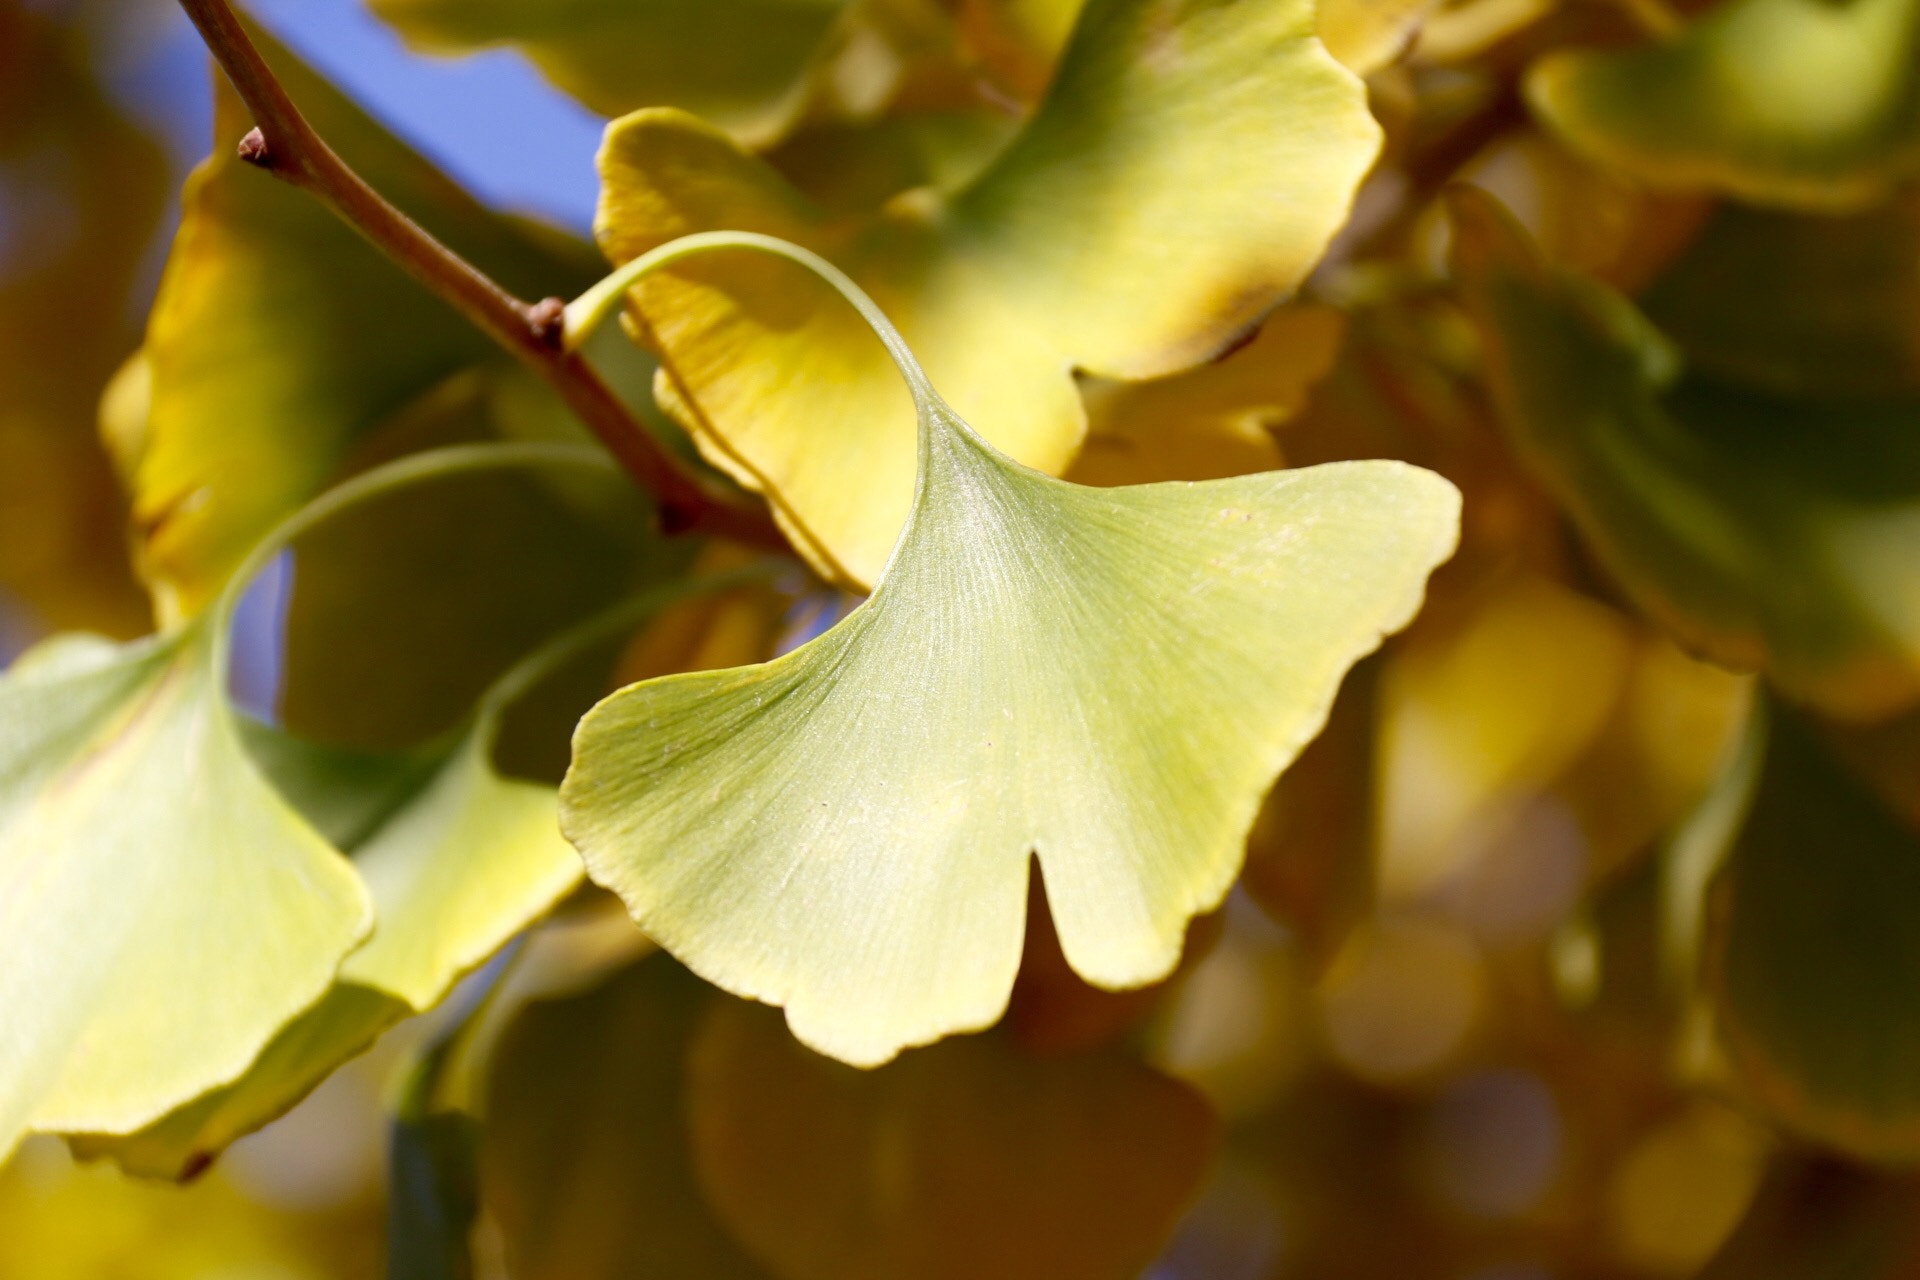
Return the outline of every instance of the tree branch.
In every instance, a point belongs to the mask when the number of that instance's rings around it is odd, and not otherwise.
[[[564,303],[557,298],[527,305],[437,240],[372,189],[324,141],[299,112],[259,52],[227,0],[179,0],[252,114],[258,127],[240,143],[240,157],[314,195],[387,256],[538,373],[614,455],[631,476],[658,499],[661,525],[666,531],[716,534],[759,547],[784,550],[788,546],[763,506],[745,504],[714,491],[685,470],[628,410],[584,359],[561,348],[560,332]]]

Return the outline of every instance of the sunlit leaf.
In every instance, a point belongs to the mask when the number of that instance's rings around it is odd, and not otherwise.
[[[209,598],[257,538],[324,486],[357,438],[455,372],[479,362],[504,360],[487,337],[366,243],[319,200],[240,161],[233,148],[252,120],[221,77],[218,87],[215,151],[188,183],[181,226],[147,332],[151,380],[149,419],[136,454],[122,458],[143,540],[143,566],[168,610],[192,612]],[[337,149],[383,193],[509,287],[530,298],[571,292],[592,276],[592,264],[557,236],[539,236],[490,214],[286,54],[268,45],[269,57],[303,109]]]
[[[715,1210],[743,1244],[788,1280],[967,1280],[985,1275],[1020,1280],[1093,1280],[1137,1276],[1198,1186],[1212,1151],[1212,1116],[1196,1094],[1135,1061],[1110,1054],[1031,1058],[997,1035],[956,1039],[867,1074],[814,1055],[790,1039],[772,1012],[729,1001],[712,1005],[695,1039],[688,1066],[689,1129],[699,1181]]]
[[[199,1176],[231,1143],[287,1113],[342,1064],[365,1052],[380,1034],[413,1012],[407,1002],[373,987],[336,981],[318,1001],[283,1026],[238,1079],[207,1091],[131,1133],[116,1135],[84,1130],[66,1135],[74,1155],[87,1160],[110,1159],[127,1173],[158,1179],[185,1180]]]
[[[749,145],[769,142],[797,118],[844,29],[847,0],[519,0],[372,0],[371,7],[418,47],[431,52],[456,53],[507,43],[523,50],[553,82],[598,113],[611,116],[650,106],[674,106],[699,114]]]
[[[959,32],[971,55],[994,76],[998,83],[1030,100],[1042,94],[1056,67],[1086,0],[959,0],[957,18]]]
[[[1300,283],[1340,224],[1379,143],[1360,84],[1320,47],[1304,0],[1192,6],[1161,0],[1100,0],[1085,10],[1044,105],[984,172],[961,191],[899,198],[873,218],[835,221],[714,129],[676,111],[641,111],[613,125],[603,151],[599,238],[610,257],[621,263],[683,233],[720,228],[765,232],[818,249],[847,268],[882,304],[959,410],[999,448],[1021,461],[1056,474],[1074,456],[1086,427],[1071,372],[1132,379],[1164,375],[1215,356]],[[723,470],[768,495],[785,529],[829,577],[873,583],[908,513],[913,485],[912,407],[876,344],[819,286],[780,265],[728,256],[709,257],[645,279],[633,294],[667,362],[659,395]]]
[[[1283,456],[1273,430],[1297,413],[1314,384],[1328,372],[1338,352],[1345,318],[1330,308],[1306,305],[1277,309],[1250,343],[1219,361],[1162,378],[1133,382],[1104,379],[1084,379],[1081,388],[1089,420],[1086,441],[1066,477],[1082,484],[1116,485],[1168,480],[1206,480],[1280,468]]]
[[[1018,132],[1022,117],[994,100],[951,102],[941,99],[923,106],[901,106],[871,120],[827,119],[808,123],[764,155],[766,160],[828,216],[868,215],[902,192],[924,187],[951,193],[969,185]]]
[[[1527,87],[1536,109],[1575,146],[1654,185],[1714,188],[1756,202],[1830,208],[1870,200],[1920,162],[1920,5],[1911,0],[1853,0],[1842,5],[1813,0],[1729,0],[1670,41],[1627,51],[1554,53],[1532,68]]]
[[[1428,14],[1440,6],[1437,0],[1325,0],[1318,6],[1318,32],[1332,55],[1358,74],[1368,75],[1388,65],[1404,52]]]
[[[1490,198],[1463,188],[1454,201],[1456,272],[1488,343],[1489,372],[1513,440],[1635,602],[1692,647],[1729,666],[1764,670],[1786,691],[1847,714],[1882,713],[1920,697],[1920,615],[1914,609],[1912,533],[1920,516],[1920,453],[1913,428],[1920,404],[1897,398],[1826,400],[1781,397],[1683,370],[1678,353],[1628,302],[1594,283],[1549,269]]]
[[[704,976],[737,993],[784,1005],[800,1039],[850,1063],[876,1065],[908,1046],[992,1023],[1004,1009],[1020,954],[1029,860],[1037,854],[1063,948],[1074,969],[1096,985],[1129,988],[1162,978],[1176,963],[1188,919],[1217,905],[1234,878],[1260,795],[1320,727],[1345,669],[1413,615],[1427,574],[1454,546],[1458,494],[1433,474],[1383,461],[1208,482],[1096,490],[1053,480],[999,455],[942,404],[929,402],[923,427],[923,475],[912,519],[876,594],[821,638],[765,665],[654,680],[616,693],[582,721],[563,795],[563,825],[597,881],[619,892],[646,932]]]
[[[1776,705],[1767,716],[1764,759],[1750,805],[1719,874],[1719,900],[1708,913],[1707,990],[1717,1014],[1716,1026],[1739,1075],[1770,1111],[1800,1133],[1869,1158],[1911,1160],[1920,1150],[1920,923],[1911,907],[1920,897],[1920,835],[1837,758],[1814,722]]]
[[[353,870],[271,788],[249,759],[221,687],[225,669],[213,632],[203,626],[121,648],[80,636],[30,654],[0,684],[0,875],[11,887],[0,903],[0,1006],[8,1031],[0,1043],[0,1148],[10,1148],[23,1129],[125,1133],[243,1072],[272,1034],[324,991],[342,957],[372,924],[371,903]]]
[[[715,1218],[694,1181],[683,1109],[685,1055],[697,1016],[713,993],[665,956],[654,955],[583,995],[530,1005],[508,1029],[495,1051],[488,1092],[481,1167],[484,1200],[499,1224],[515,1280],[621,1280],[649,1276],[731,1280],[769,1280],[770,1273],[751,1260]]]
[[[371,936],[341,962],[334,988],[279,1033],[242,1078],[206,1093],[125,1139],[81,1138],[75,1148],[90,1156],[108,1155],[135,1172],[172,1177],[191,1175],[233,1141],[285,1112],[341,1063],[363,1051],[386,1026],[438,1004],[456,981],[550,909],[583,876],[579,858],[559,835],[554,788],[501,776],[493,761],[495,742],[507,707],[552,660],[538,652],[492,687],[455,733],[431,746],[397,754],[328,748],[255,725],[245,736],[276,787],[344,850],[373,898],[377,922]]]

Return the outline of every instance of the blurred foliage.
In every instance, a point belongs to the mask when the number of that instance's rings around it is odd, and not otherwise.
[[[114,108],[92,76],[85,39],[31,6],[10,0],[0,7],[0,268],[0,585],[11,608],[29,610],[29,620],[10,624],[14,635],[44,628],[77,627],[130,636],[147,626],[147,609],[133,585],[124,554],[125,499],[118,493],[94,431],[96,406],[106,377],[138,342],[138,313],[132,294],[150,238],[158,231],[169,174],[159,142]]]
[[[1920,5],[1904,0],[375,0],[365,7],[429,56],[506,47],[610,125],[595,246],[483,205],[267,36],[267,59],[323,133],[386,196],[522,297],[578,294],[607,268],[688,230],[766,230],[819,250],[869,289],[987,445],[939,415],[916,462],[913,399],[854,314],[795,266],[729,252],[648,277],[589,356],[669,449],[765,498],[795,545],[791,559],[667,536],[550,391],[311,198],[234,158],[246,112],[217,74],[215,139],[193,175],[178,174],[111,70],[162,12],[149,4],[0,0],[0,653],[62,630],[0,676],[0,1152],[0,1280],[236,1276],[624,1280],[1099,1280],[1900,1280],[1920,1274],[1920,453]],[[1364,657],[1433,556],[1397,553],[1440,488],[1399,469],[1310,470],[1378,458],[1437,471],[1463,495],[1458,544],[1412,624]],[[1225,496],[1311,566],[1286,580],[1246,528],[1174,529],[1166,513]],[[1338,547],[1340,474],[1366,531]],[[1046,748],[983,764],[1020,731]],[[1262,507],[1297,484],[1304,519]],[[1299,755],[1273,780],[1276,725]],[[1333,601],[1366,616],[1331,640]]]

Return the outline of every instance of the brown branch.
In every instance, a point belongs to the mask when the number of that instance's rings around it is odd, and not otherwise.
[[[559,342],[560,299],[525,304],[449,249],[373,190],[327,145],[296,108],[226,0],[181,0],[182,6],[253,115],[258,127],[240,143],[240,158],[311,193],[392,260],[538,373],[611,451],[635,481],[656,497],[664,530],[715,534],[759,547],[784,550],[787,545],[765,509],[714,491],[690,473],[646,430],[580,355],[564,352]]]

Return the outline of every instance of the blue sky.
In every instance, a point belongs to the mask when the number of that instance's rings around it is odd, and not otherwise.
[[[504,209],[533,214],[583,233],[589,226],[596,193],[592,161],[604,121],[547,85],[525,59],[503,48],[456,59],[416,56],[356,0],[246,0],[246,6],[282,39],[385,124],[486,201]],[[153,6],[120,51],[106,51],[108,78],[131,111],[163,128],[183,166],[205,154],[211,126],[204,49],[171,0],[141,0]]]

